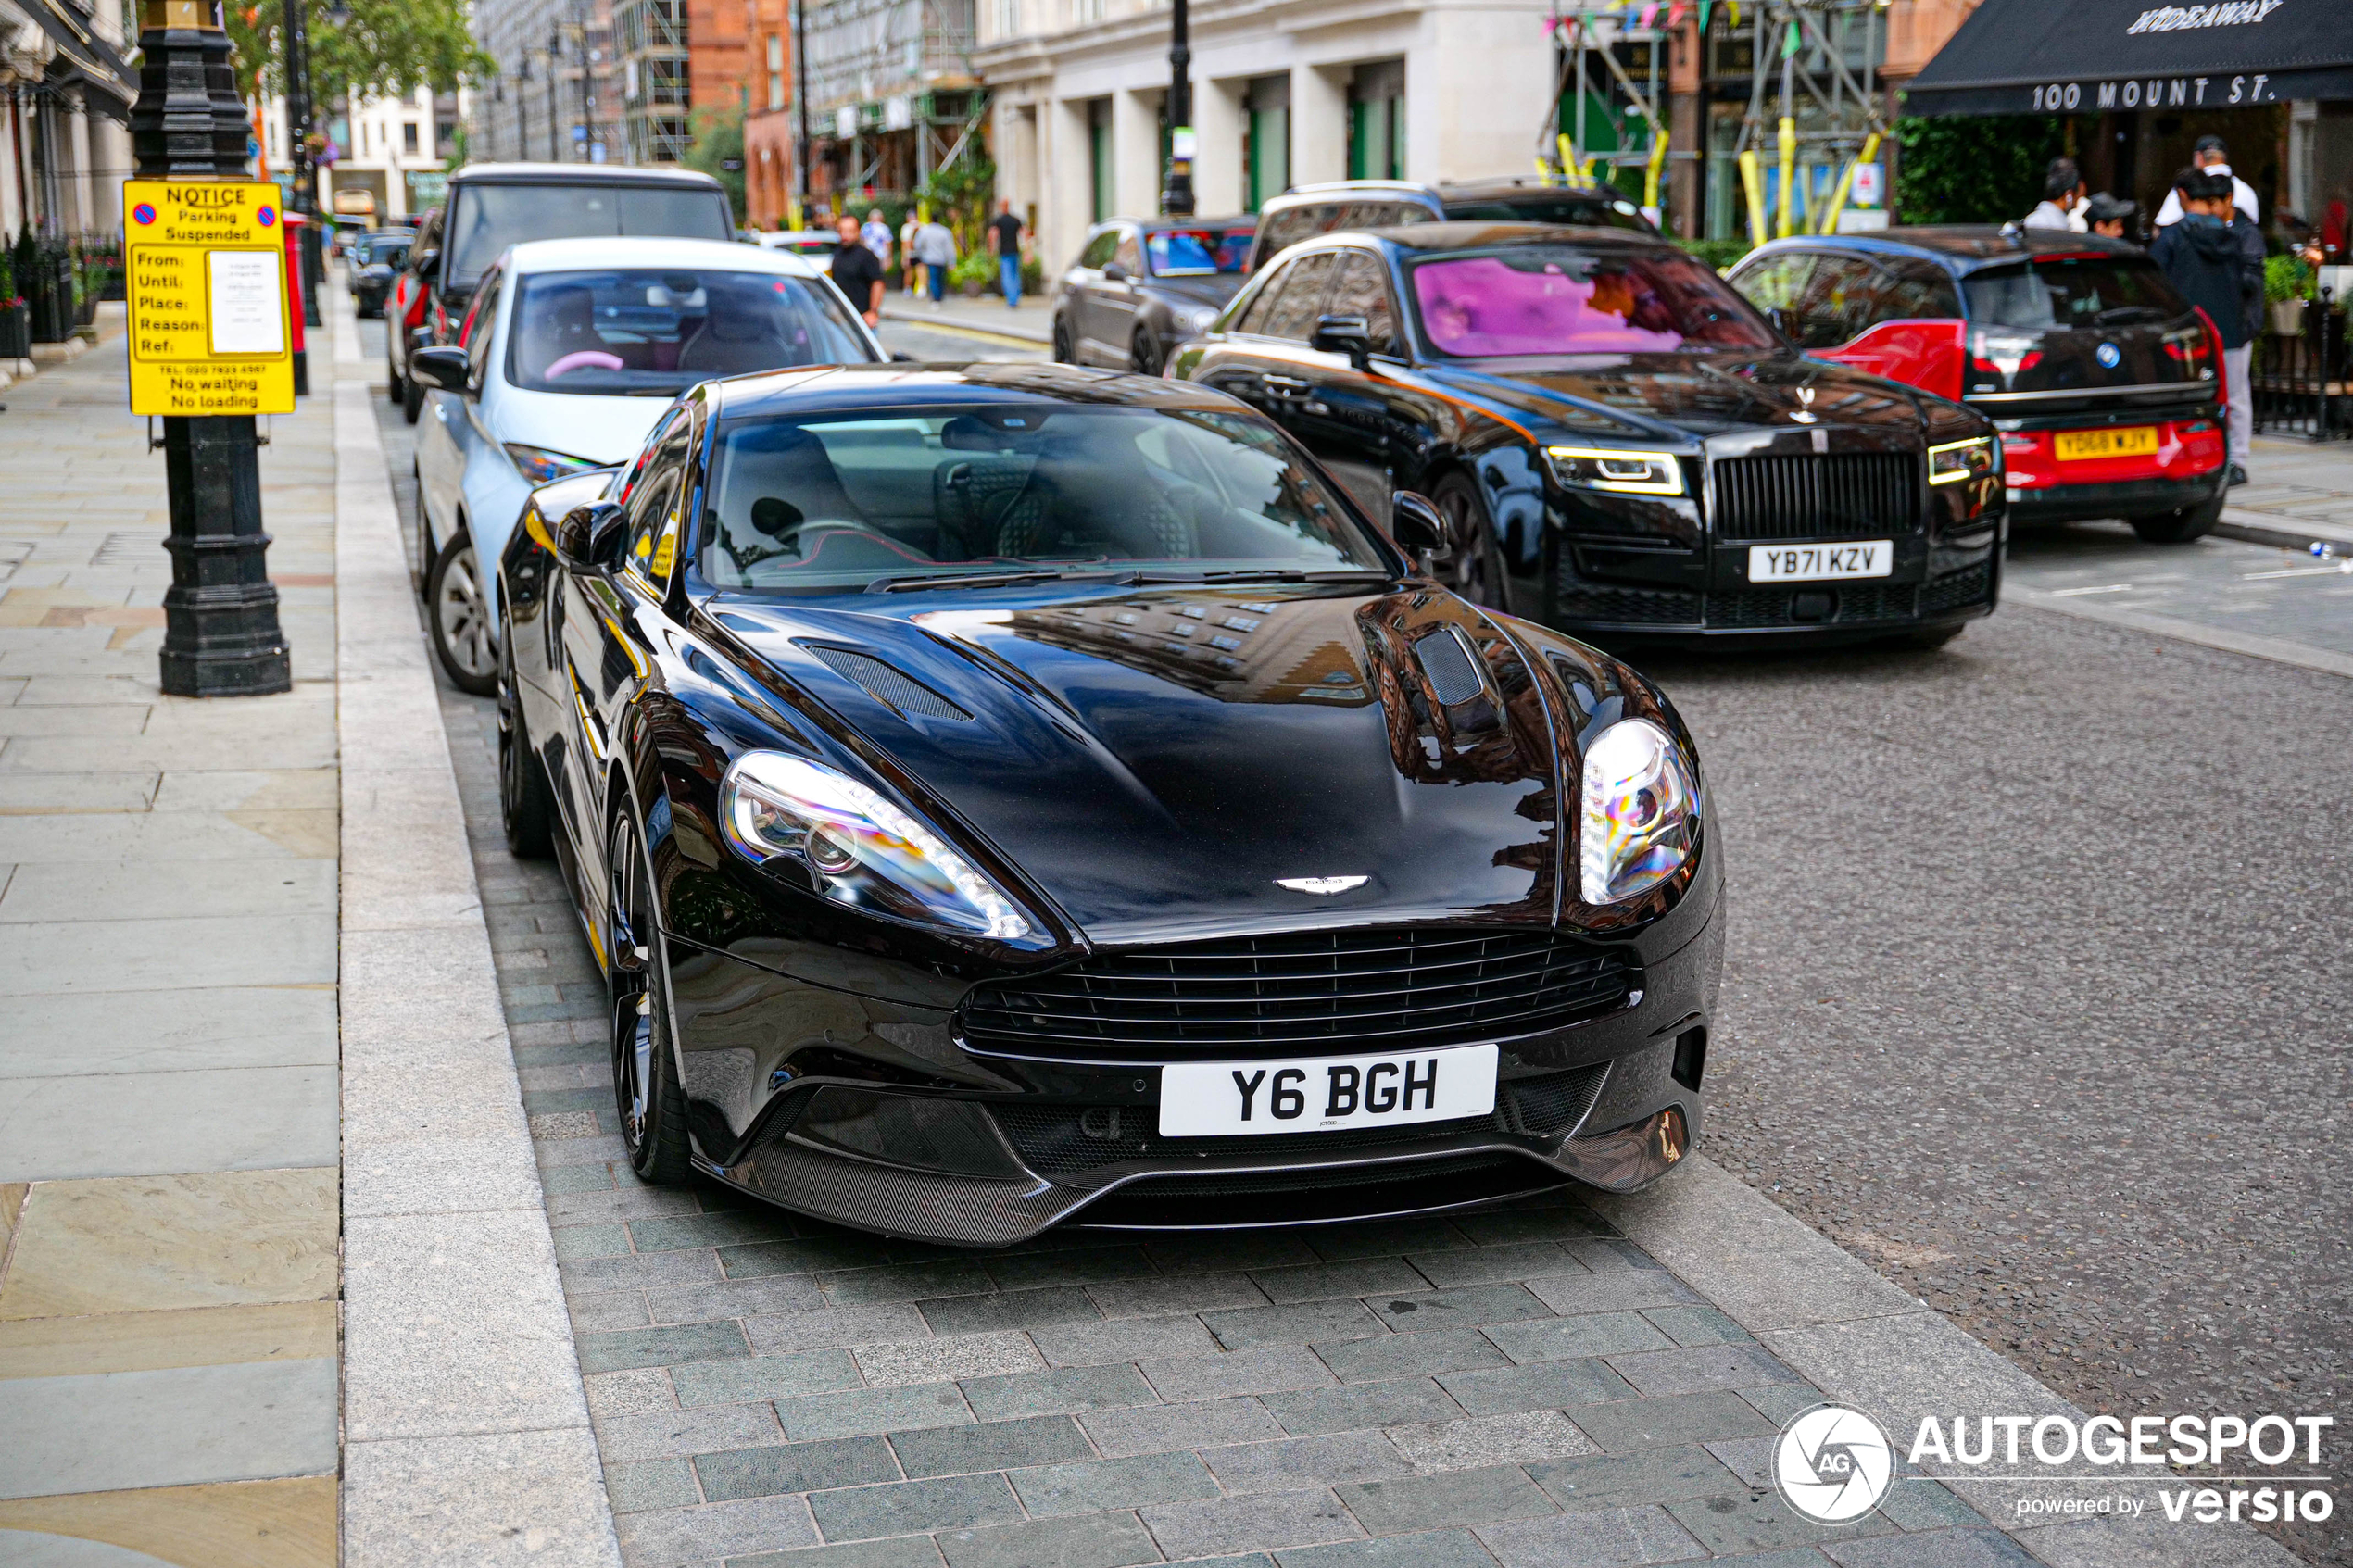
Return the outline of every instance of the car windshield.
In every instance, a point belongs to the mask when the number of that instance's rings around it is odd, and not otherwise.
[[[1647,233],[1658,232],[1632,202],[1617,197],[1573,195],[1566,193],[1530,192],[1508,195],[1450,199],[1445,202],[1445,216],[1452,220],[1478,221],[1529,221],[1566,225],[1615,228]]]
[[[1977,271],[1962,280],[1969,317],[1973,324],[2025,330],[2065,328],[2095,330],[2130,324],[2164,322],[2187,313],[2189,307],[2153,262],[2139,258],[2102,257],[2077,258],[2048,258],[2024,265]]]
[[[410,243],[405,238],[377,238],[362,242],[365,259],[369,262],[396,266],[406,259]]]
[[[884,578],[898,585],[1018,573],[1142,569],[1189,579],[1219,571],[1388,571],[1385,557],[1346,507],[1269,424],[1249,414],[1214,410],[1063,406],[1029,402],[991,407],[739,420],[722,426],[698,556],[702,575],[722,588],[861,590]]]
[[[1148,234],[1146,244],[1150,270],[1155,276],[1180,276],[1241,272],[1248,256],[1254,230],[1246,227],[1222,230],[1205,229],[1161,231]]]
[[[448,286],[468,290],[508,246],[534,240],[623,234],[732,241],[734,232],[724,194],[717,190],[658,185],[598,186],[578,181],[543,186],[473,184],[462,186],[446,241]]]
[[[1662,249],[1628,252],[1592,249],[1570,244],[1530,244],[1484,252],[1446,254],[1409,262],[1413,298],[1425,335],[1440,354],[1461,358],[1673,351],[1685,348],[1756,350],[1772,349],[1778,342],[1755,311],[1709,268],[1680,252]]]
[[[538,273],[523,276],[510,322],[507,378],[511,385],[529,391],[578,395],[669,396],[706,379],[778,368],[871,361],[875,356],[833,292],[818,281],[766,273],[673,269],[632,269]]]

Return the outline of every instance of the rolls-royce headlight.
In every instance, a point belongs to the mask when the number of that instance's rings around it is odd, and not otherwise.
[[[1702,808],[1692,769],[1672,736],[1650,720],[1629,719],[1609,726],[1588,748],[1583,761],[1580,847],[1582,900],[1591,905],[1607,905],[1633,898],[1674,875],[1693,855]]]
[[[1555,480],[1565,486],[1633,495],[1681,495],[1685,489],[1680,463],[1670,454],[1632,449],[1555,445],[1544,448],[1547,462]]]
[[[868,786],[824,764],[772,751],[753,751],[737,758],[722,780],[720,806],[724,833],[736,850],[762,866],[788,858],[804,868],[814,889],[830,899],[872,912],[1018,945],[1041,945],[1037,929],[1007,895],[923,822]]]
[[[1991,476],[2000,471],[1999,446],[1994,437],[1982,437],[1932,445],[1928,450],[1929,481],[1933,485]]]

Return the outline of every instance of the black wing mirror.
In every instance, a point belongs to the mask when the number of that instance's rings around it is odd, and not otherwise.
[[[470,384],[471,366],[467,352],[457,346],[438,345],[412,349],[407,372],[415,380],[437,389],[472,396],[474,391]]]
[[[1105,282],[1126,282],[1129,275],[1124,265],[1114,260],[1106,262],[1101,270],[1101,275]]]
[[[1445,524],[1441,515],[1430,499],[1412,491],[1400,490],[1394,493],[1392,499],[1391,534],[1397,545],[1410,551],[1428,551],[1440,549],[1444,543]]]
[[[624,534],[625,510],[620,504],[600,501],[573,508],[563,518],[557,533],[557,556],[568,570],[585,571],[604,571],[617,560]]]
[[[1342,354],[1360,370],[1367,369],[1373,347],[1366,318],[1361,315],[1325,315],[1318,319],[1310,339],[1310,348],[1320,352]]]
[[[409,261],[410,269],[421,275],[429,275],[435,271],[441,254],[438,247],[427,247],[413,254]]]

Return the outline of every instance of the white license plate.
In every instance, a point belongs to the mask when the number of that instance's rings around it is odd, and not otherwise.
[[[1499,1050],[1491,1044],[1436,1050],[1300,1060],[1173,1064],[1163,1067],[1159,1133],[1164,1136],[1231,1136],[1398,1125],[1491,1114],[1494,1107]]]
[[[1888,577],[1893,570],[1893,541],[1881,541],[1782,546],[1752,546],[1749,549],[1747,576],[1751,582],[1816,581]]]

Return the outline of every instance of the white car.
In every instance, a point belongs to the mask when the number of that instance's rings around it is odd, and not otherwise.
[[[703,380],[784,367],[881,361],[889,358],[821,270],[790,252],[710,241],[611,237],[529,242],[510,247],[477,286],[456,346],[416,350],[411,373],[433,389],[417,440],[420,562],[434,646],[454,684],[479,696],[497,689],[497,563],[532,488],[571,473],[628,460],[677,395]]]

